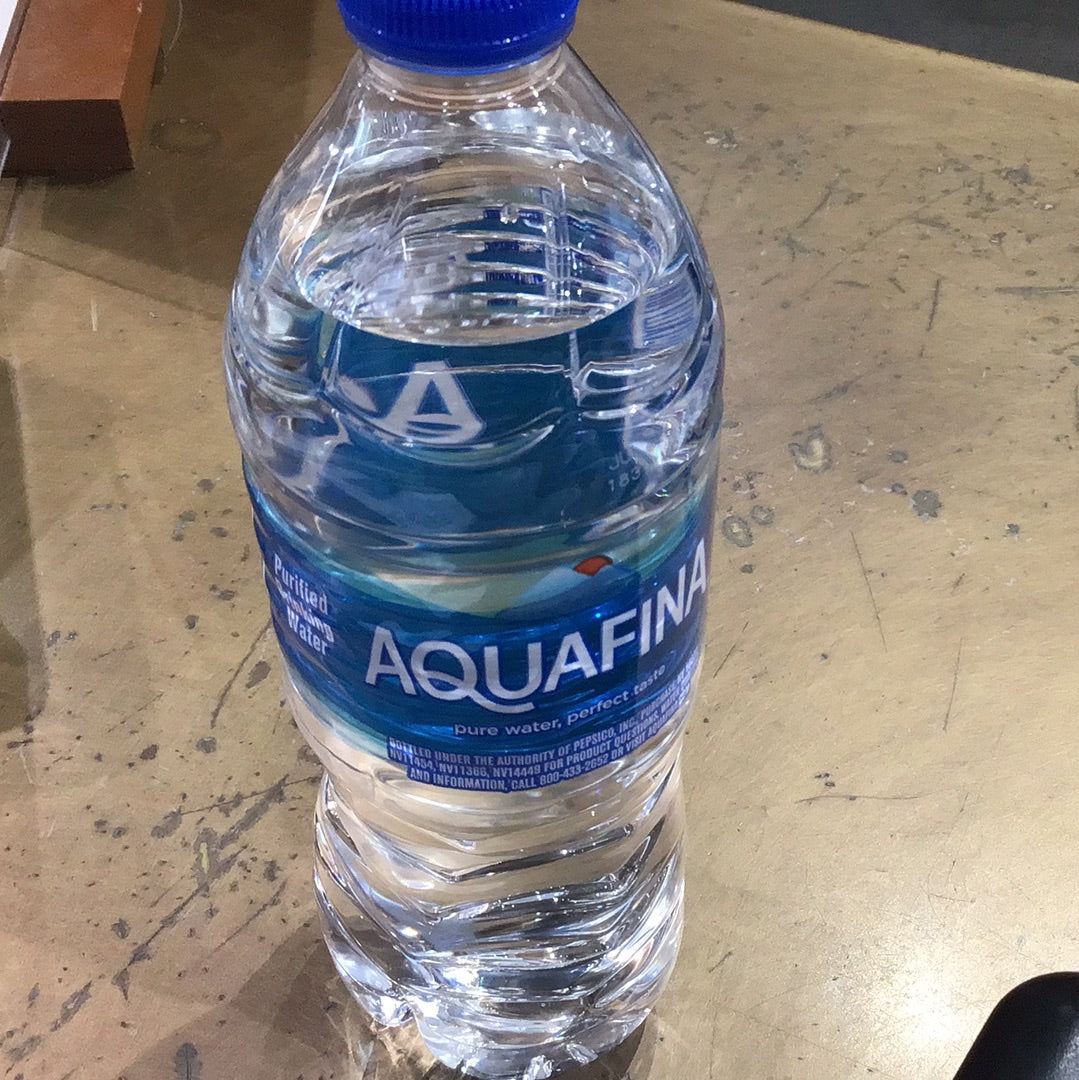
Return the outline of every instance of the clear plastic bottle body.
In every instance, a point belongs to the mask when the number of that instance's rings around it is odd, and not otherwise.
[[[600,735],[574,744],[573,767],[481,787],[469,765],[447,764],[440,783],[389,755],[379,733],[399,722],[362,684],[394,684],[418,725],[468,695],[507,714],[532,707],[524,695],[560,682],[539,642],[514,641],[536,664],[512,682],[476,627],[540,611],[564,670],[611,667],[631,612],[608,616],[594,658],[571,643],[588,611],[558,608],[563,577],[600,591],[621,565],[650,560],[671,578],[668,609],[688,625],[710,520],[722,372],[722,325],[707,265],[683,209],[646,147],[573,53],[562,48],[518,70],[471,78],[420,76],[358,55],[338,92],[280,171],[255,219],[234,292],[225,341],[230,407],[243,452],[270,583],[290,604],[275,612],[292,712],[328,771],[316,812],[316,885],[331,953],[357,998],[384,1024],[414,1018],[431,1049],[444,1061],[485,1077],[533,1076],[595,1056],[630,1034],[651,1008],[674,963],[681,924],[679,741],[692,692],[699,628],[639,685],[666,675],[663,711],[616,755],[593,759]],[[318,655],[346,651],[347,628],[332,622],[319,582],[330,596],[360,597],[391,630],[407,601],[433,626],[407,666],[389,629],[382,658],[345,675]],[[660,653],[659,598],[632,598],[651,660]],[[428,670],[417,656],[441,648],[458,667]],[[448,639],[466,625],[474,631],[478,661]],[[537,742],[535,752],[491,760],[530,762],[566,752]],[[626,690],[573,713],[576,718],[627,699]],[[298,576],[276,560],[277,545],[306,569]],[[444,753],[425,760],[467,761],[468,754]],[[631,583],[604,610],[616,611]]]

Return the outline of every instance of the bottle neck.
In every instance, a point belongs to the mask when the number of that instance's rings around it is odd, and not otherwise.
[[[429,108],[434,107],[446,112],[481,107],[488,102],[504,107],[517,101],[527,102],[557,78],[565,65],[564,50],[569,48],[562,43],[540,57],[518,66],[497,71],[452,73],[414,70],[365,52],[366,67],[371,83],[391,99]]]

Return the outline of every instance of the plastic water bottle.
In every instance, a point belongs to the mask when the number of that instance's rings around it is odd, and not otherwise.
[[[248,238],[227,324],[226,367],[232,417],[241,443],[291,710],[327,771],[316,808],[315,885],[328,945],[345,983],[378,1023],[414,1022],[438,1059],[481,1077],[540,1077],[616,1046],[642,1022],[665,984],[677,954],[682,918],[680,742],[699,662],[706,596],[722,367],[722,325],[709,268],[685,211],[643,140],[566,44],[577,0],[340,0],[347,27],[361,46],[340,87],[269,187]]]

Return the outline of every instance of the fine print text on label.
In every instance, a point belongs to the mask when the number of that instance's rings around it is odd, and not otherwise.
[[[685,665],[665,689],[642,710],[608,728],[590,733],[543,751],[490,755],[427,750],[392,738],[389,742],[390,759],[406,766],[410,779],[445,787],[470,791],[509,792],[553,785],[576,777],[619,759],[641,746],[665,727],[686,699],[691,688],[694,665]]]

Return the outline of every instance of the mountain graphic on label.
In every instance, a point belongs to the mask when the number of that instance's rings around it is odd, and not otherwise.
[[[592,555],[573,565],[565,564],[537,572],[521,572],[496,576],[483,580],[471,579],[456,585],[443,583],[433,590],[426,578],[400,579],[394,582],[397,602],[414,603],[418,608],[458,612],[483,617],[493,616],[543,620],[564,612],[567,602],[582,611],[603,603],[627,588],[634,592],[639,586],[639,573],[605,555]]]
[[[583,560],[573,567],[573,570],[589,577],[593,577],[604,568],[613,564],[613,560],[609,557],[605,555],[593,555]]]
[[[514,618],[543,620],[565,612],[568,606],[582,612],[597,608],[610,602],[612,598],[628,590],[628,596],[634,596],[641,585],[638,572],[606,555],[592,555],[572,565],[567,564],[550,570],[516,597],[513,607]]]

